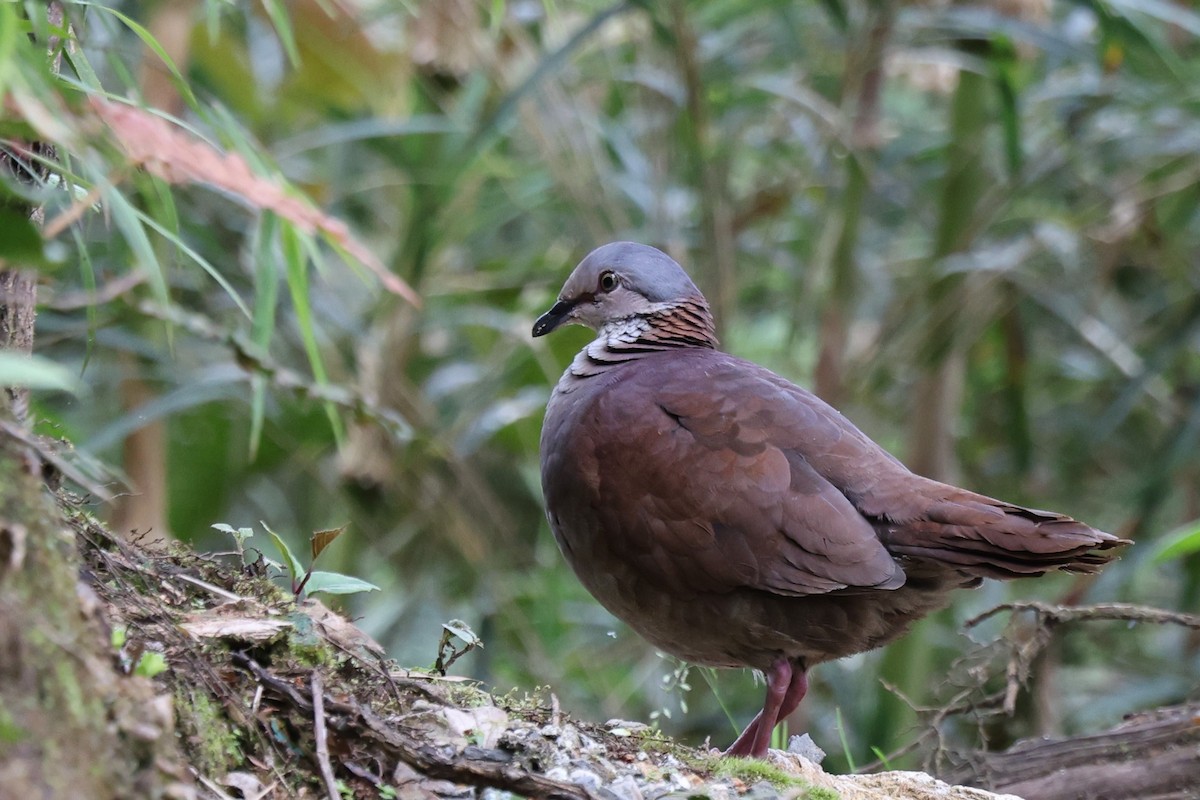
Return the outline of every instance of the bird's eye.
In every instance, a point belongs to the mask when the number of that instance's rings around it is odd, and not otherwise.
[[[602,290],[608,292],[617,288],[619,282],[617,276],[612,271],[601,274],[599,281],[599,285]]]

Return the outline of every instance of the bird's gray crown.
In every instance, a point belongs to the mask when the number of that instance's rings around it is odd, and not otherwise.
[[[573,298],[596,289],[601,274],[608,270],[615,272],[625,286],[641,295],[652,303],[680,301],[703,295],[680,265],[665,253],[653,247],[633,242],[622,241],[604,245],[590,252],[574,270],[564,286],[560,297],[564,299]]]

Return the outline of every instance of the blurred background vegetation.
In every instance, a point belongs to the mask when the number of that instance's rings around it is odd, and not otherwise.
[[[921,728],[907,704],[935,705],[957,692],[949,665],[971,647],[961,622],[1010,596],[1066,602],[1128,601],[1187,611],[1200,607],[1200,213],[1200,17],[1185,1],[1127,0],[929,2],[748,0],[594,2],[590,0],[266,0],[62,3],[75,37],[56,76],[44,54],[53,30],[43,2],[0,3],[0,150],[49,139],[56,179],[32,188],[5,175],[4,193],[46,206],[48,244],[34,253],[10,213],[0,258],[42,264],[37,351],[82,376],[80,395],[38,394],[32,414],[40,431],[73,442],[77,460],[121,473],[134,489],[94,508],[121,530],[169,534],[206,550],[230,548],[213,523],[274,528],[299,546],[313,530],[350,523],[323,563],[383,587],[344,603],[403,665],[432,665],[444,620],[465,620],[486,644],[453,667],[502,691],[548,686],[573,715],[650,720],[694,743],[726,744],[754,710],[762,692],[749,674],[683,674],[604,612],[564,567],[544,521],[537,473],[539,422],[551,385],[588,335],[581,328],[534,342],[528,332],[573,265],[596,244],[626,238],[663,246],[689,268],[714,305],[725,347],[815,389],[918,471],[1017,502],[1063,511],[1139,542],[1093,584],[1064,577],[979,589],[890,649],[821,668],[793,729],[808,729],[842,769],[907,744]],[[1034,669],[1034,691],[1013,718],[949,730],[959,746],[1004,745],[1018,736],[1092,731],[1134,710],[1196,697],[1200,642],[1176,629],[1094,622],[1068,631]],[[322,235],[235,181],[182,177],[133,156],[95,100],[146,108],[224,153],[237,153],[257,176],[348,224],[346,237]],[[387,290],[343,245],[360,243],[421,295],[420,307]],[[983,641],[1000,633],[999,621],[970,633]]]

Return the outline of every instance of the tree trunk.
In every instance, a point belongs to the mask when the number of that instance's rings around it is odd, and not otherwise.
[[[28,392],[9,388],[0,393],[0,796],[26,799],[156,797],[163,795],[158,775],[160,745],[174,748],[168,725],[146,726],[145,714],[160,708],[146,679],[119,676],[98,598],[80,578],[75,537],[44,483],[42,461],[22,426],[28,412]],[[37,273],[16,268],[0,271],[0,349],[33,352]],[[42,167],[14,161],[7,166],[23,169],[18,175],[36,176]],[[51,24],[62,25],[64,12],[56,3],[47,6]]]
[[[91,589],[79,580],[75,538],[43,484],[39,460],[8,432],[0,432],[0,788],[0,796],[26,799],[156,797],[155,764],[153,744],[134,736],[129,690],[142,680],[118,676],[107,632]],[[12,425],[10,402],[0,412],[0,421]],[[138,763],[149,765],[150,781],[142,777]]]

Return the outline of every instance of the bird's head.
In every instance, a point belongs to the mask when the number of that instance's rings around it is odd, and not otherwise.
[[[532,332],[533,337],[545,335],[565,324],[574,323],[584,325],[598,331],[606,324],[634,317],[655,314],[685,302],[698,300],[705,305],[702,294],[677,262],[656,248],[631,242],[614,242],[595,249],[578,264],[565,283],[554,306],[535,322]]]

